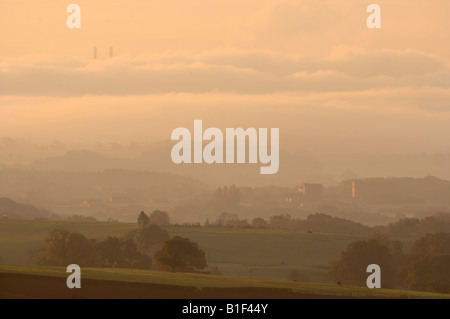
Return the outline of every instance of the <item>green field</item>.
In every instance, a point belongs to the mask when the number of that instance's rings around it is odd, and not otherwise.
[[[441,294],[422,292],[382,289],[372,289],[361,287],[342,286],[269,280],[220,276],[185,273],[175,273],[144,270],[116,269],[92,268],[82,268],[82,279],[110,280],[111,281],[168,285],[174,287],[194,287],[198,291],[207,288],[232,288],[249,287],[267,289],[273,288],[282,289],[287,289],[298,294],[318,296],[322,295],[329,296],[359,298],[450,298],[449,294]],[[67,277],[66,269],[59,267],[35,267],[13,266],[0,265],[0,274],[27,274],[50,277]]]
[[[101,240],[105,238],[109,235],[114,236],[123,236],[127,231],[136,227],[136,224],[129,223],[84,222],[62,221],[34,220],[12,220],[4,219],[0,221],[0,254],[5,264],[25,265],[29,265],[29,250],[34,249],[42,245],[48,233],[52,230],[58,228],[66,229],[72,232],[79,232],[90,238]]]
[[[177,235],[189,238],[198,243],[200,248],[205,251],[209,266],[217,267],[223,275],[276,280],[287,280],[289,273],[293,270],[303,271],[309,278],[309,282],[326,283],[334,283],[328,274],[328,261],[333,258],[338,258],[341,252],[346,249],[348,244],[362,238],[353,236],[326,234],[308,234],[303,232],[272,230],[212,228],[196,227],[176,227],[172,226],[167,228],[171,236]],[[72,231],[79,232],[90,238],[101,240],[108,236],[122,236],[128,231],[138,226],[133,223],[86,222],[58,221],[0,220],[0,254],[5,264],[16,265],[29,265],[29,250],[40,246],[50,230],[57,228],[62,228]]]
[[[210,266],[217,266],[224,275],[281,280],[287,280],[289,272],[296,270],[306,272],[310,277],[310,282],[334,283],[328,275],[328,261],[332,258],[338,258],[341,252],[346,248],[348,244],[361,238],[352,236],[321,234],[309,234],[302,232],[271,230],[241,229],[197,228],[174,227],[169,229],[170,234],[187,237],[199,243],[200,247],[205,251]]]

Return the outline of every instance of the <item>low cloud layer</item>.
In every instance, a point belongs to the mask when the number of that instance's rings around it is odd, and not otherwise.
[[[0,95],[37,96],[123,95],[139,95],[169,93],[200,93],[215,92],[249,94],[268,94],[278,92],[326,92],[355,91],[388,88],[432,86],[438,88],[450,88],[450,70],[445,61],[434,56],[419,52],[383,50],[378,52],[361,52],[327,57],[322,59],[275,54],[263,51],[216,51],[199,54],[174,54],[166,56],[131,59],[120,57],[111,59],[85,62],[73,60],[59,61],[53,65],[45,60],[42,64],[6,63],[0,64]]]

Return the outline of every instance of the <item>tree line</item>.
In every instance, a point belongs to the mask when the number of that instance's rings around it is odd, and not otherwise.
[[[49,232],[41,247],[32,252],[31,262],[36,265],[65,266],[72,264],[77,264],[81,267],[102,267],[144,269],[153,269],[188,272],[198,271],[207,268],[205,252],[199,248],[197,243],[193,242],[189,239],[177,236],[172,237],[160,226],[169,224],[168,213],[156,210],[149,216],[142,211],[137,218],[138,228],[131,230],[122,237],[110,236],[99,242],[94,239],[89,239],[82,234],[62,229],[55,229]]]
[[[450,233],[440,232],[423,236],[415,241],[412,248],[408,254],[404,255],[402,244],[397,241],[390,241],[383,237],[379,237],[366,240],[360,240],[352,243],[341,254],[339,260],[330,260],[330,275],[340,284],[360,286],[366,286],[367,275],[366,267],[371,264],[378,264],[381,269],[381,287],[445,293],[450,293]]]
[[[422,219],[412,218],[403,218],[396,222],[387,225],[370,227],[350,220],[321,213],[309,214],[306,219],[302,219],[294,218],[288,214],[273,215],[268,220],[261,217],[253,218],[250,222],[246,219],[239,218],[237,214],[224,212],[220,214],[216,221],[212,222],[207,220],[204,225],[217,227],[240,228],[276,229],[287,230],[295,230],[299,231],[328,233],[352,235],[376,235],[417,238],[428,233],[445,232],[450,232],[450,213],[438,213],[433,216],[429,216]]]

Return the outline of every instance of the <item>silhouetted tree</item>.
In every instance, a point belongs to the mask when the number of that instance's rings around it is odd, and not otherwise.
[[[252,219],[252,226],[256,228],[267,228],[268,224],[266,220],[260,217],[259,217]]]
[[[284,215],[271,216],[270,219],[270,226],[277,229],[286,229],[290,228],[292,221],[292,219],[290,215],[288,214],[286,214]]]
[[[145,213],[144,211],[141,211],[137,219],[137,221],[138,225],[142,227],[147,225],[149,222],[149,218]]]
[[[66,230],[60,229],[56,229],[51,231],[45,240],[45,244],[39,249],[35,253],[32,257],[32,264],[41,265],[66,266],[70,264],[77,264],[81,266],[97,267],[98,266],[145,269],[150,269],[152,265],[152,261],[150,257],[140,253],[137,248],[136,243],[131,239],[121,239],[109,236],[102,242],[98,243],[94,240],[90,240],[83,235],[78,233],[71,233]]]
[[[411,263],[408,266],[406,281],[407,288],[413,290],[427,291],[443,293],[450,293],[450,255],[435,255],[431,256],[429,255]]]
[[[45,244],[37,250],[32,258],[32,264],[42,265],[67,266],[67,237],[71,234],[67,230],[59,229],[55,229],[50,231],[48,235],[44,240]]]
[[[134,241],[130,239],[122,239],[121,242],[120,251],[122,259],[122,263],[117,266],[123,268],[142,269],[151,269],[152,263],[152,259],[148,256],[139,252],[136,245]]]
[[[226,222],[225,226],[235,228],[244,228],[249,227],[249,224],[247,220],[245,219],[233,219]]]
[[[163,229],[159,226],[154,224],[148,224],[147,226],[139,228],[134,239],[137,245],[138,251],[149,256],[153,256],[155,252],[159,250],[162,246],[165,241],[170,238],[169,234],[168,234],[167,230]]]
[[[379,265],[382,271],[381,282],[381,286],[385,288],[393,288],[398,282],[398,278],[396,275],[398,271],[396,260],[393,256],[392,250],[386,244],[380,243],[378,240],[372,239],[365,241],[357,241],[350,244],[345,251],[341,253],[340,259],[336,261],[330,261],[330,275],[336,280],[348,285],[366,286],[366,280],[369,275],[366,271],[368,265],[373,264]]]
[[[65,266],[73,263],[82,266],[98,266],[100,261],[99,255],[95,241],[87,239],[84,235],[77,233],[71,233],[66,230],[60,229],[57,229],[50,231],[45,241],[44,246],[40,248],[32,258],[32,264],[44,265]]]
[[[167,212],[158,210],[154,210],[152,214],[149,217],[149,223],[161,226],[165,226],[170,225],[170,220],[169,216]]]
[[[108,236],[104,241],[99,244],[100,250],[103,266],[108,267],[143,269],[151,269],[152,263],[151,258],[138,252],[137,247],[133,240]]]
[[[67,242],[66,246],[67,252],[66,257],[67,259],[66,264],[77,264],[80,266],[99,266],[100,262],[99,253],[97,244],[95,240],[91,240],[87,238],[83,235],[79,233],[71,233],[67,238]]]
[[[108,267],[112,267],[121,263],[122,262],[121,249],[121,240],[117,237],[108,236],[104,241],[100,243],[100,251],[104,266]]]
[[[198,247],[197,243],[191,241],[187,238],[176,236],[167,240],[160,251],[155,254],[155,259],[160,266],[170,269],[172,272],[179,271],[192,271],[196,269],[203,269],[207,267],[205,253],[200,249]]]
[[[450,293],[450,233],[442,233],[428,234],[416,241],[406,259],[406,264],[405,268],[406,276],[405,283],[408,289]]]
[[[217,221],[217,225],[220,227],[226,226],[228,222],[234,220],[238,220],[238,215],[233,213],[230,213],[224,212],[220,214]]]

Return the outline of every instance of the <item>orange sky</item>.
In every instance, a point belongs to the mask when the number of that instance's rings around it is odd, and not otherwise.
[[[0,0],[0,135],[43,142],[57,140],[72,142],[96,140],[110,142],[151,141],[169,139],[171,130],[179,126],[191,127],[195,118],[203,119],[206,126],[225,127],[280,127],[281,147],[303,148],[317,152],[450,152],[450,2],[446,0],[421,0],[377,1],[382,10],[382,29],[370,31],[365,24],[367,3],[359,0],[241,1],[204,0],[176,1],[105,0],[97,1],[30,1]],[[66,28],[66,6],[70,3],[80,4],[82,11],[82,29],[75,30]],[[111,45],[114,49],[114,59],[106,58]],[[98,47],[98,60],[92,58],[94,45]]]

